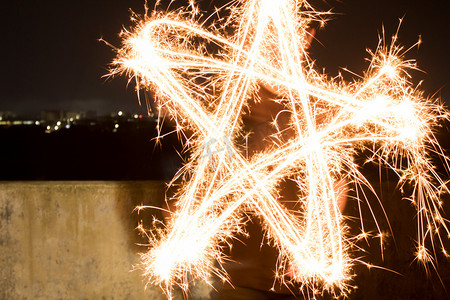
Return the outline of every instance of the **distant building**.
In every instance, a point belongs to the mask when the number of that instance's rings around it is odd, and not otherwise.
[[[59,121],[66,122],[73,122],[79,120],[89,119],[92,120],[97,119],[97,112],[95,111],[90,111],[84,112],[57,110],[44,110],[46,111],[41,111],[41,120],[46,122],[47,123],[55,123]]]
[[[13,119],[17,116],[15,114],[10,111],[0,111],[0,121],[9,120]]]
[[[80,120],[85,118],[86,116],[87,115],[83,112],[77,112],[67,111],[63,113],[64,118],[62,119],[71,122],[75,121],[76,120]]]
[[[46,122],[49,123],[53,123],[62,120],[64,115],[63,111],[59,110],[44,110],[46,111],[41,111],[41,120]]]

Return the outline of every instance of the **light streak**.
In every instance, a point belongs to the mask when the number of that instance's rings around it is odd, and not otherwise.
[[[279,249],[280,257],[275,280],[293,280],[316,290],[318,286],[344,294],[348,292],[352,265],[361,261],[352,257],[349,250],[356,240],[370,238],[361,217],[362,233],[353,238],[348,232],[339,206],[335,183],[344,180],[358,192],[363,185],[374,191],[354,160],[355,155],[363,149],[370,152],[369,160],[387,166],[398,175],[400,185],[411,184],[413,191],[409,198],[417,208],[417,258],[425,262],[433,260],[426,246],[428,240],[432,241],[432,253],[439,246],[445,254],[444,240],[438,235],[438,229],[450,234],[441,212],[440,194],[449,190],[434,169],[428,153],[438,153],[446,164],[448,160],[442,152],[433,134],[433,126],[449,115],[438,103],[425,98],[409,81],[408,69],[415,68],[414,62],[402,60],[403,49],[395,44],[395,38],[389,47],[381,40],[364,77],[357,82],[347,83],[340,78],[331,80],[316,71],[306,52],[309,32],[306,27],[313,21],[321,22],[323,16],[302,0],[248,0],[229,3],[229,17],[207,26],[201,22],[199,11],[192,2],[188,8],[174,12],[153,12],[138,22],[134,32],[124,32],[124,46],[118,52],[113,74],[124,72],[136,80],[137,88],[154,89],[159,97],[159,111],[165,111],[177,122],[177,131],[188,137],[186,145],[192,152],[190,159],[177,175],[182,181],[178,191],[176,209],[166,227],[148,232],[150,250],[142,256],[144,271],[149,283],[160,285],[170,298],[174,283],[187,290],[189,284],[188,273],[209,282],[211,274],[229,280],[221,265],[225,262],[221,249],[243,230],[244,214],[258,214],[263,221],[268,240]],[[287,139],[281,129],[270,138],[274,145],[250,157],[241,143],[243,137],[241,118],[250,98],[254,98],[259,85],[270,87],[281,97],[278,101],[291,116],[289,129],[294,133]],[[295,180],[301,189],[297,199],[303,211],[290,211],[277,201],[279,183],[287,178]],[[380,243],[383,236],[378,224]],[[360,201],[368,200],[362,194]],[[219,8],[215,13],[221,15]]]

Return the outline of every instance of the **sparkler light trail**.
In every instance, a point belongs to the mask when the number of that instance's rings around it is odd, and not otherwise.
[[[356,82],[346,83],[341,78],[331,79],[316,71],[306,51],[309,38],[308,26],[313,22],[322,22],[325,15],[316,11],[304,0],[250,0],[232,2],[227,6],[214,12],[219,17],[227,10],[226,16],[208,26],[192,0],[189,7],[173,12],[152,11],[151,15],[138,20],[134,32],[124,32],[124,46],[118,52],[113,74],[125,72],[138,83],[136,87],[156,90],[158,97],[158,110],[167,112],[176,122],[179,133],[188,137],[185,146],[192,151],[190,159],[176,175],[182,182],[178,188],[176,209],[163,229],[149,231],[149,251],[141,256],[149,283],[160,285],[168,296],[172,297],[172,287],[175,283],[185,289],[189,286],[188,273],[209,283],[211,274],[229,280],[222,266],[225,260],[223,249],[243,229],[247,213],[260,216],[266,232],[267,242],[276,246],[280,254],[274,281],[294,281],[309,287],[335,290],[344,295],[348,293],[352,265],[361,261],[352,256],[350,249],[358,239],[368,237],[361,214],[361,234],[353,238],[347,231],[344,217],[339,209],[336,182],[344,181],[357,192],[366,186],[373,190],[355,162],[356,155],[370,150],[368,160],[388,167],[398,175],[400,185],[410,184],[414,191],[408,198],[417,207],[417,258],[425,262],[431,261],[438,248],[445,252],[444,242],[439,233],[450,233],[441,212],[440,194],[449,190],[434,168],[428,153],[437,153],[447,165],[448,160],[442,152],[433,134],[433,126],[449,115],[440,105],[424,97],[409,81],[408,69],[415,68],[415,62],[401,59],[404,49],[396,45],[395,36],[390,46],[381,41],[364,76]],[[262,84],[279,95],[275,100],[290,117],[288,130],[279,124],[277,116],[272,123],[278,130],[267,139],[272,145],[255,154],[247,155],[241,115],[252,109],[251,102]],[[279,185],[284,180],[295,180],[300,190],[297,201],[301,209],[292,211],[279,202]],[[361,195],[358,205],[368,199]]]

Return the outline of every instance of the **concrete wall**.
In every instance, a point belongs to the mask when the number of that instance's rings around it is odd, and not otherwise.
[[[139,204],[161,206],[164,198],[164,185],[160,182],[24,182],[0,183],[0,300],[25,300],[82,299],[95,300],[150,299],[161,300],[166,299],[159,288],[150,286],[144,291],[145,283],[140,271],[131,271],[138,262],[138,253],[146,251],[145,247],[136,244],[146,242],[135,229],[141,219],[150,228],[152,216],[162,217],[158,210],[146,210],[138,214],[132,211]],[[361,245],[368,252],[352,254],[383,268],[369,268],[356,264],[352,285],[359,287],[350,294],[350,299],[449,299],[450,293],[446,290],[450,285],[450,260],[438,252],[429,270],[415,261],[415,211],[409,202],[401,199],[399,192],[393,190],[394,185],[387,182],[374,188],[383,196],[382,203],[389,218],[394,238],[389,238],[383,243],[384,255],[380,255],[380,244],[376,241]],[[349,230],[358,235],[360,223],[357,200],[350,199],[344,212],[349,218]],[[204,285],[198,284],[190,289],[190,300],[208,299],[209,289]],[[374,214],[383,217],[383,211],[374,198]],[[365,231],[376,232],[375,224],[369,220]],[[378,223],[383,229],[389,229],[387,221],[381,217]],[[370,216],[370,211],[363,205],[364,216]],[[450,205],[446,204],[446,217],[450,216]],[[175,299],[182,299],[181,294],[177,294]],[[448,246],[448,238],[443,241]]]
[[[141,219],[149,228],[153,214],[160,214],[155,210],[148,210],[138,215],[133,209],[140,204],[161,206],[164,198],[164,185],[159,182],[15,182],[0,184],[0,299],[103,299],[166,299],[159,289],[151,286],[144,290],[145,283],[139,271],[131,271],[139,259],[138,253],[147,249],[136,244],[145,242],[135,229]],[[202,299],[201,291],[195,299]]]

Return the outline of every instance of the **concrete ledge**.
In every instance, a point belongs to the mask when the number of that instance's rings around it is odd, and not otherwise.
[[[149,181],[145,182],[0,182],[0,274],[0,299],[37,299],[166,299],[158,288],[150,287],[144,291],[144,282],[139,271],[129,272],[138,261],[138,254],[147,248],[135,244],[143,242],[135,229],[141,219],[150,226],[152,215],[160,213],[155,211],[138,214],[132,211],[136,205],[142,204],[160,206],[164,198],[164,186],[162,182]]]
[[[147,299],[162,300],[166,298],[158,287],[149,286],[145,291],[145,283],[140,271],[131,271],[139,259],[138,253],[146,251],[145,247],[137,245],[147,243],[135,229],[142,219],[145,227],[149,227],[153,217],[162,218],[160,211],[151,209],[142,211],[139,215],[132,210],[138,205],[162,206],[164,199],[164,183],[155,181],[135,182],[85,182],[0,182],[0,300],[54,300],[58,299],[97,300]],[[395,184],[386,182],[374,188],[384,197],[382,203],[389,218],[394,238],[384,241],[384,260],[380,253],[380,244],[375,242],[364,246],[369,254],[364,259],[384,268],[369,269],[364,266],[355,266],[353,285],[359,288],[350,295],[350,299],[448,299],[449,294],[445,287],[450,285],[450,260],[438,252],[433,265],[437,269],[428,271],[415,261],[415,211],[408,201],[402,200],[398,191],[394,190]],[[359,233],[359,213],[357,201],[350,199],[344,213],[349,216],[348,225],[355,235]],[[208,299],[210,288],[200,283],[189,288],[189,299]],[[380,205],[373,205],[375,215],[384,215]],[[367,230],[375,232],[374,224],[367,222]],[[390,228],[382,217],[379,224],[383,228]],[[363,216],[370,216],[368,208],[363,205]],[[450,215],[450,206],[446,204],[446,216]],[[184,299],[179,292],[174,299]],[[448,247],[448,238],[443,241]]]

